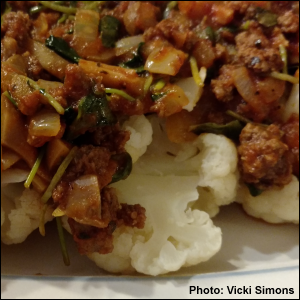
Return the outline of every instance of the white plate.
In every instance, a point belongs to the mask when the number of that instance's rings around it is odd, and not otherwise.
[[[63,267],[55,229],[48,225],[47,238],[40,238],[36,232],[23,245],[7,246],[1,246],[1,273],[14,276],[2,276],[1,288],[2,298],[37,298],[81,298],[174,298],[191,298],[224,299],[229,297],[233,299],[246,298],[275,299],[299,299],[299,227],[295,225],[272,225],[247,217],[238,204],[222,208],[221,214],[214,221],[216,225],[222,227],[223,237],[223,243],[221,251],[209,261],[192,268],[184,269],[180,272],[172,274],[168,277],[153,278],[141,277],[124,277],[112,276],[105,274],[86,258],[78,255],[70,236],[68,240],[71,259],[71,267]],[[189,294],[189,285],[205,288],[214,288],[223,289],[223,294],[210,294],[200,295],[195,293]],[[293,294],[256,294],[255,286],[278,289],[277,292],[287,289],[293,289]],[[251,286],[251,294],[247,295],[229,294],[227,287],[234,287],[240,288]]]

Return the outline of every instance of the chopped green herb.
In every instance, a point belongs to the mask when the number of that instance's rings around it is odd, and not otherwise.
[[[231,139],[238,140],[241,132],[244,126],[242,125],[240,121],[236,120],[231,122],[224,125],[220,125],[215,123],[206,123],[198,125],[192,126],[190,127],[190,131],[194,132],[195,134],[199,135],[203,133],[208,133],[221,134]]]
[[[118,40],[119,30],[121,24],[119,20],[114,17],[107,15],[101,19],[100,24],[100,28],[102,43],[105,47],[112,48],[115,46],[115,42]]]
[[[266,27],[271,27],[277,25],[277,15],[267,10],[261,8],[257,8],[257,12],[255,18],[257,19],[258,23]]]
[[[153,81],[153,77],[150,73],[149,76],[146,78],[144,86],[144,94],[146,95],[149,90],[151,85]]]
[[[116,172],[113,176],[111,184],[112,183],[114,183],[118,181],[126,179],[130,174],[132,170],[132,159],[130,155],[126,152],[124,152],[122,153],[111,156],[113,157],[110,158],[118,163],[118,167]]]
[[[168,93],[164,92],[163,93],[159,93],[153,94],[151,96],[152,101],[155,102],[162,98],[163,97]]]
[[[246,124],[249,123],[253,123],[252,121],[242,116],[237,113],[234,112],[230,110],[229,110],[225,112],[227,113],[226,114],[232,117],[241,122]]]
[[[153,90],[156,91],[158,91],[162,89],[166,84],[166,83],[165,81],[161,79],[162,80],[160,80],[153,86]]]
[[[68,266],[70,265],[70,261],[68,251],[66,245],[64,233],[64,230],[62,224],[61,217],[56,217],[56,220],[58,232],[61,249],[64,263],[67,267]]]
[[[252,184],[246,184],[249,190],[250,194],[254,197],[256,197],[262,194],[263,192],[264,191],[257,188]]]
[[[280,80],[289,82],[293,84],[299,84],[299,78],[298,78],[294,76],[290,76],[292,75],[276,72],[274,71],[269,74],[270,77],[275,78]]]
[[[27,179],[24,184],[24,187],[28,189],[30,186],[37,172],[43,158],[45,153],[45,147],[42,147],[38,156],[27,178]]]
[[[56,173],[53,177],[48,187],[45,192],[41,198],[41,200],[43,203],[47,203],[47,202],[52,196],[52,194],[53,190],[60,180],[64,173],[67,168],[75,156],[76,153],[78,149],[75,145],[70,151],[59,167]]]
[[[17,103],[13,98],[9,92],[10,91],[6,91],[2,94],[5,96],[6,96],[15,107],[18,107]]]
[[[283,73],[287,74],[288,72],[288,61],[287,52],[286,48],[282,45],[280,45],[279,48],[280,53],[282,62],[284,63],[283,72]]]
[[[52,34],[50,37],[46,39],[45,44],[47,47],[71,62],[78,63],[80,58],[76,51],[72,48],[69,45],[64,39],[58,37],[54,37]]]
[[[66,132],[65,138],[70,141],[85,133],[88,130],[98,127],[102,126],[115,124],[116,120],[109,107],[108,102],[104,93],[100,95],[91,94],[81,99],[81,100],[78,106],[78,113],[76,118],[69,127]]]
[[[116,94],[128,100],[129,101],[133,102],[137,100],[136,99],[129,95],[125,92],[121,90],[117,89],[109,88],[105,88],[105,92],[108,94]]]
[[[63,14],[57,22],[58,24],[62,24],[63,23],[68,19],[68,15],[67,14]]]

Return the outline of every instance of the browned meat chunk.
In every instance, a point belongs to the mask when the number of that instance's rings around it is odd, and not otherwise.
[[[255,29],[253,25],[249,30],[241,33],[236,36],[236,41],[239,59],[243,63],[249,68],[253,70],[258,73],[262,73],[274,71],[280,71],[283,67],[283,63],[280,56],[279,50],[277,47],[273,47],[273,45],[264,34],[261,28],[256,28]]]
[[[235,88],[234,83],[233,77],[232,73],[235,68],[233,65],[225,65],[220,69],[218,78],[211,81],[211,86],[214,93],[217,99],[223,102],[228,102],[232,100],[233,98],[233,92]]]
[[[266,189],[275,186],[283,186],[289,183],[292,177],[292,166],[289,153],[289,147],[284,143],[281,140],[283,134],[277,125],[270,125],[267,129],[259,125],[248,124],[243,130],[240,136],[240,141],[241,145],[237,148],[240,156],[240,169],[243,181],[247,183],[254,184],[257,188]]]
[[[299,177],[299,115],[295,114],[293,114],[289,120],[282,126],[282,130],[284,131],[285,135],[283,139],[284,141],[289,147],[293,162],[293,174]]]
[[[287,11],[282,15],[278,17],[278,23],[282,31],[286,33],[294,33],[299,31],[299,16],[298,16],[291,11]]]
[[[145,222],[146,218],[145,214],[146,210],[141,206],[139,204],[135,205],[121,204],[121,209],[117,212],[118,220],[118,226],[125,225],[125,226],[134,227],[141,229],[144,227]]]
[[[10,12],[4,15],[3,18],[3,23],[1,26],[1,32],[6,34],[5,35],[5,36],[13,38],[17,41],[20,47],[24,47],[29,36],[29,32],[31,25],[31,21],[28,14],[26,14],[20,11],[16,12]]]

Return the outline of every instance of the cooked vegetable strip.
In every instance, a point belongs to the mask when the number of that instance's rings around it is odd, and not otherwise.
[[[220,134],[225,135],[225,136],[235,140],[238,140],[240,134],[244,126],[242,125],[240,121],[236,120],[231,122],[224,125],[222,125],[214,123],[206,123],[198,125],[192,126],[190,128],[191,131],[198,135],[202,134],[203,133],[209,133]]]
[[[34,6],[29,9],[29,14],[32,15],[40,12],[46,9],[45,8],[45,7],[41,5],[37,5],[39,6]]]
[[[167,6],[164,12],[164,18],[165,20],[168,16],[171,10],[175,8],[177,6],[178,2],[176,1],[170,1]]]
[[[227,113],[226,114],[230,116],[231,116],[237,120],[242,122],[246,124],[248,123],[252,123],[252,121],[234,112],[230,110],[229,110],[225,112]]]
[[[62,115],[64,114],[64,109],[56,99],[52,96],[39,87],[39,86],[36,82],[29,78],[22,75],[18,75],[27,79],[27,82],[29,86],[36,90],[39,90],[41,94],[45,96],[49,102],[50,105],[54,107],[57,112]]]
[[[144,69],[144,63],[142,55],[142,47],[144,44],[144,42],[140,42],[138,46],[136,51],[132,59],[128,60],[127,62],[123,63],[120,65],[121,67],[137,69],[137,72],[145,70]]]
[[[76,14],[77,10],[76,8],[68,7],[59,5],[49,1],[38,1],[39,3],[48,8],[62,13],[69,14]]]
[[[118,95],[121,96],[129,101],[134,102],[132,101],[136,101],[136,99],[129,95],[125,92],[121,90],[117,89],[109,88],[105,88],[105,92],[109,94],[112,94],[113,93]]]
[[[153,81],[153,76],[150,74],[146,79],[144,87],[144,94],[146,94],[148,92]]]
[[[63,175],[65,171],[75,156],[76,152],[78,148],[75,145],[70,151],[66,158],[63,161],[59,167],[56,173],[53,177],[47,189],[43,195],[41,199],[42,202],[45,203],[51,198],[53,189],[54,189]]]
[[[66,59],[70,60],[71,62],[78,63],[78,62],[80,58],[76,51],[72,48],[69,45],[66,41],[61,38],[51,35],[50,37],[46,39],[45,44],[48,48],[54,51]]]
[[[11,103],[16,107],[18,107],[17,103],[12,97],[8,91],[6,91],[2,94],[5,96],[11,101],[9,102],[13,102]]]
[[[193,57],[191,57],[190,60],[190,64],[193,77],[197,85],[201,86],[202,88],[204,85],[204,84],[199,74],[199,72],[196,59]]]
[[[45,234],[45,215],[47,211],[48,207],[48,205],[46,202],[43,206],[42,211],[40,215],[39,230],[39,231],[42,236],[45,236],[46,232]]]
[[[288,64],[287,53],[286,48],[282,45],[280,45],[279,48],[280,53],[282,61],[283,61],[284,65],[283,69],[283,73],[287,74],[288,72]]]
[[[286,74],[277,72],[273,71],[275,72],[271,72],[269,76],[280,80],[287,81],[293,84],[299,84],[299,78]]]
[[[107,1],[91,1],[93,2],[86,5],[85,6],[84,8],[89,10],[93,10],[97,8],[99,6],[105,3]]]
[[[277,15],[271,12],[261,8],[257,8],[257,12],[256,17],[257,21],[262,25],[266,27],[271,27],[276,25],[277,23]]]
[[[153,86],[154,91],[158,91],[162,89],[166,84],[164,80],[159,80],[154,86],[154,88]]]
[[[64,264],[67,266],[71,265],[70,264],[69,254],[68,253],[65,240],[64,233],[62,225],[61,217],[56,217],[56,220],[58,232],[61,249],[63,257]]]
[[[113,175],[111,184],[112,183],[118,182],[118,181],[126,179],[131,173],[132,169],[132,159],[130,155],[126,152],[114,155],[110,158],[118,163],[118,167],[116,173]]]
[[[59,24],[63,23],[68,19],[68,15],[67,14],[63,14],[57,22]]]
[[[31,170],[26,181],[25,180],[24,186],[25,188],[29,188],[37,172],[43,158],[45,153],[45,147],[42,147],[36,161]]]
[[[119,20],[114,17],[107,15],[102,18],[100,22],[100,27],[102,43],[105,47],[112,48],[114,47],[116,42],[118,38],[118,34],[119,30],[121,24]]]

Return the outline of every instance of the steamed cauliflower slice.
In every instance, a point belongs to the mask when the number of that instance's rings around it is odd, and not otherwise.
[[[29,235],[33,231],[38,228],[43,205],[40,201],[41,195],[34,190],[24,189],[24,186],[19,184],[11,184],[2,189],[1,194],[1,239],[4,244],[11,244],[22,243]],[[45,223],[53,219],[52,212],[49,208],[45,216]]]
[[[152,137],[153,131],[150,123],[144,115],[134,116],[130,117],[128,121],[123,124],[123,129],[128,131],[131,133],[130,140],[126,143],[125,147],[126,151],[130,154],[134,164],[146,151],[148,146],[152,141]]]
[[[292,182],[281,189],[275,189],[263,192],[262,194],[256,197],[252,197],[247,187],[243,186],[239,192],[238,202],[242,204],[245,211],[250,215],[257,218],[260,218],[270,223],[283,223],[288,222],[292,223],[299,224],[299,180],[294,176]]]
[[[147,219],[145,228],[141,230],[129,228],[116,229],[114,243],[115,249],[110,255],[91,254],[90,258],[95,261],[98,266],[110,272],[120,272],[125,273],[132,272],[133,268],[138,272],[154,276],[178,270],[182,267],[190,266],[206,261],[219,251],[221,244],[221,230],[214,226],[207,213],[196,210],[187,209],[189,203],[198,199],[197,185],[198,181],[198,176],[157,176],[132,174],[125,181],[121,181],[113,185],[120,191],[119,200],[129,204],[140,204],[146,208]]]

